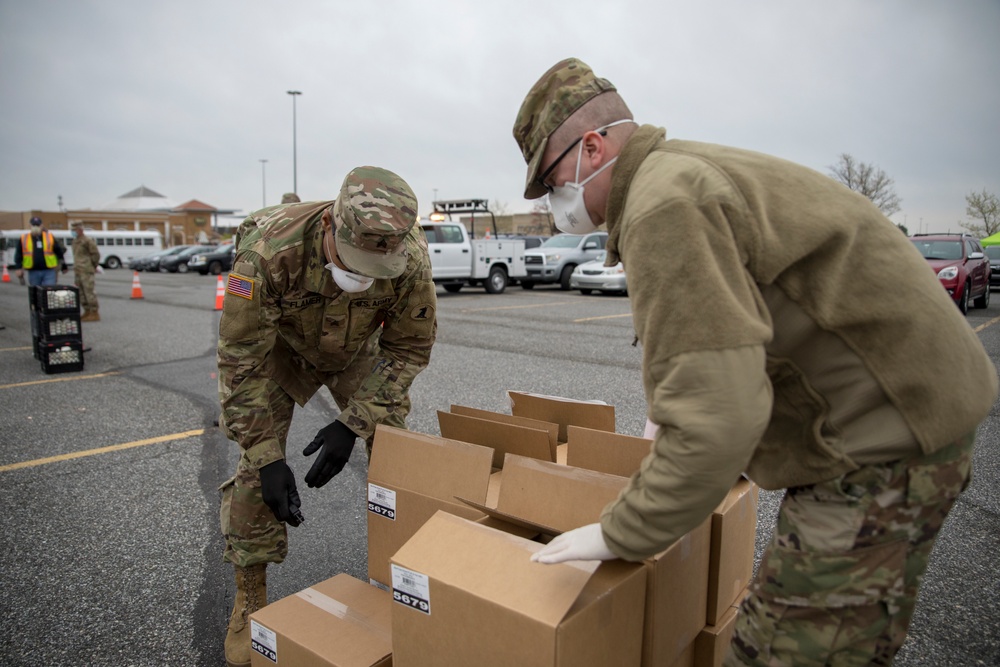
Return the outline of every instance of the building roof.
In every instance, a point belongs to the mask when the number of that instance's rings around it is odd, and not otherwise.
[[[209,212],[218,210],[215,207],[195,199],[193,199],[177,206],[174,210],[179,211],[204,211]]]
[[[142,185],[141,186],[120,196],[116,199],[104,205],[100,210],[117,211],[170,211],[177,207],[176,202]]]

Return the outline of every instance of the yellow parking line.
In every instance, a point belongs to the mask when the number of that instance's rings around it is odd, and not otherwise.
[[[510,306],[473,309],[462,309],[462,312],[469,312],[492,311],[515,309],[541,308],[567,304],[571,302],[550,302],[548,303],[526,305]]]
[[[4,385],[0,385],[0,389],[5,389],[55,382],[62,382],[69,381],[84,380],[104,377],[118,375],[120,372],[107,372],[81,376],[67,376],[42,380],[31,381]]]
[[[584,318],[573,320],[574,323],[596,320],[608,319],[626,317],[631,317],[633,313],[625,313],[623,314],[609,315]]]
[[[163,442],[167,442],[184,439],[204,434],[204,429],[196,429],[189,431],[156,437],[137,441],[77,452],[0,466],[0,472],[9,471],[90,456]]]
[[[974,328],[974,332],[978,333],[982,330],[1000,321],[1000,317],[996,317],[989,321],[978,326]]]
[[[11,351],[25,351],[33,349],[31,346],[24,346],[22,347],[0,348],[0,352]]]

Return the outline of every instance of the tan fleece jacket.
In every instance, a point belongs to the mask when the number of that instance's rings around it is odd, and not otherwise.
[[[664,139],[664,130],[646,125],[635,131],[614,168],[607,214],[609,265],[621,259],[627,271],[635,327],[644,352],[644,383],[650,419],[661,426],[650,455],[618,499],[604,510],[601,523],[610,548],[623,558],[635,560],[657,553],[700,523],[720,501],[742,470],[767,490],[806,485],[841,475],[861,465],[932,452],[976,428],[997,397],[997,373],[978,339],[911,242],[866,199],[823,174],[774,157],[716,145]]]

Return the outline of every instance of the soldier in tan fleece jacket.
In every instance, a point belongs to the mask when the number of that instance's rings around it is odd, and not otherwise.
[[[928,557],[944,518],[969,479],[975,430],[997,398],[997,374],[978,339],[909,240],[873,204],[825,175],[775,157],[727,147],[665,138],[664,129],[637,124],[613,85],[575,58],[555,64],[530,90],[519,111],[513,132],[528,165],[525,197],[548,196],[559,229],[582,234],[605,222],[609,231],[607,265],[624,262],[636,332],[644,350],[643,377],[649,420],[658,427],[651,452],[618,499],[608,506],[597,523],[563,534],[532,557],[538,561],[641,559],[660,552],[703,521],[743,471],[764,489],[787,489],[776,529],[739,617],[726,665],[890,664],[905,637]]]

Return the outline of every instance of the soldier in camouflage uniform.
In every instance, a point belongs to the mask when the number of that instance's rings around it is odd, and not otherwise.
[[[727,665],[888,665],[903,642],[932,546],[946,515],[969,480],[974,431],[997,399],[997,372],[979,340],[911,243],[871,202],[824,175],[774,157],[723,146],[666,138],[663,128],[637,124],[614,86],[577,59],[566,59],[547,71],[529,92],[515,122],[514,135],[528,165],[525,197],[547,195],[559,230],[585,234],[604,222],[608,228],[606,265],[625,265],[636,334],[643,347],[643,377],[653,445],[640,470],[597,522],[560,535],[531,558],[546,563],[577,559],[643,559],[664,550],[711,514],[742,472],[766,489],[787,489],[775,532],[738,617]]]
[[[427,366],[436,333],[436,299],[426,240],[419,226],[415,224],[417,202],[409,186],[394,173],[374,167],[360,167],[347,174],[336,200],[278,205],[252,213],[239,227],[237,250],[225,293],[218,352],[222,429],[243,449],[235,476],[222,486],[221,523],[226,545],[223,558],[236,566],[237,596],[225,642],[228,665],[250,664],[249,613],[266,604],[265,565],[282,561],[287,554],[286,523],[297,526],[302,519],[294,475],[285,461],[286,439],[295,404],[303,405],[325,384],[341,410],[339,418],[319,432],[303,453],[319,455],[304,479],[309,487],[322,487],[346,465],[357,436],[366,441],[369,452],[377,423],[403,428],[410,405],[408,391],[415,377]]]
[[[76,221],[71,224],[74,238],[72,243],[74,274],[74,281],[80,292],[81,305],[84,311],[81,320],[85,322],[100,321],[99,305],[95,290],[95,276],[100,260],[100,253],[94,240],[86,236],[82,222]]]

